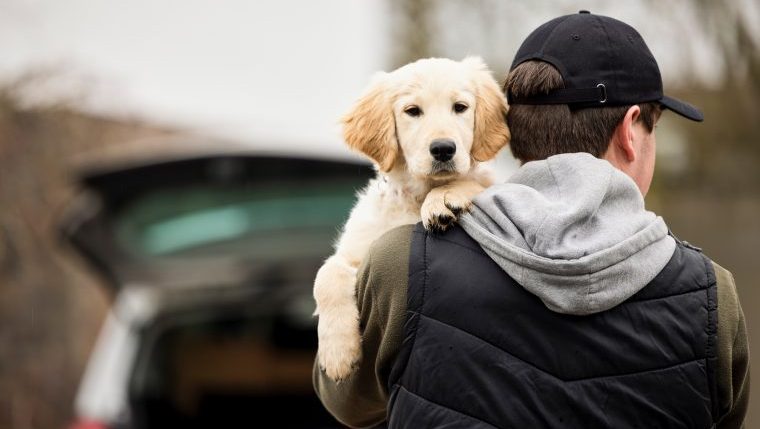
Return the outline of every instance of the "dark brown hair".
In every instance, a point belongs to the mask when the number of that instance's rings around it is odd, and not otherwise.
[[[513,155],[522,162],[541,160],[553,155],[564,153],[587,152],[600,158],[606,151],[615,129],[631,106],[598,107],[574,109],[566,105],[511,105],[507,115],[507,122],[512,136],[510,145]],[[561,75],[551,64],[541,61],[526,61],[510,72],[504,85],[505,92],[511,97],[523,97],[547,93],[552,90],[565,87]],[[649,102],[639,104],[641,111],[638,121],[642,122],[648,131],[652,132],[661,111],[660,103]]]

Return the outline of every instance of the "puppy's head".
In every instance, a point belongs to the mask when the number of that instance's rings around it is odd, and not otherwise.
[[[481,59],[470,57],[460,62],[436,58],[420,60],[402,67],[390,73],[377,74],[363,96],[343,119],[345,139],[349,146],[362,152],[374,160],[381,171],[388,171],[403,163],[412,176],[422,179],[447,180],[469,171],[474,161],[490,160],[510,140],[505,120],[507,109],[506,101],[500,89]]]

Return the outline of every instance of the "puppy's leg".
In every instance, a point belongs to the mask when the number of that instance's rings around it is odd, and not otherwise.
[[[344,379],[351,373],[354,364],[361,359],[361,334],[359,320],[359,309],[356,299],[356,274],[360,264],[365,258],[372,243],[387,231],[397,226],[416,223],[420,214],[407,208],[409,204],[399,198],[395,192],[385,192],[375,179],[361,192],[336,245],[336,253],[327,259],[316,275],[314,287],[314,296],[317,304],[319,349],[317,362],[332,380]]]
[[[356,302],[355,283],[357,267],[352,265],[345,259],[336,254],[327,259],[316,275],[314,287],[314,295],[317,305],[316,312],[319,316],[318,325],[318,362],[321,367],[331,379],[338,381],[348,376],[352,370],[353,365],[361,358],[361,342],[358,307]]]
[[[421,211],[421,215],[424,227],[429,230],[437,230],[444,231],[450,227],[461,213],[468,211],[471,206],[473,198],[478,194],[484,190],[484,186],[476,180],[467,178],[469,179],[457,179],[447,184],[432,189],[427,195],[422,205]]]

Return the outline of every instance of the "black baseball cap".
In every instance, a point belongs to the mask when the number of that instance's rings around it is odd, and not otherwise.
[[[525,61],[538,60],[552,64],[562,75],[565,87],[548,93],[524,97],[509,97],[510,104],[530,104],[534,105],[565,104],[579,108],[630,105],[647,102],[656,102],[682,116],[695,121],[703,121],[703,113],[692,105],[664,95],[661,76],[657,63],[640,34],[632,27],[618,20],[606,16],[596,15],[584,10],[576,14],[556,18],[540,26],[529,35],[518,50],[510,71]]]

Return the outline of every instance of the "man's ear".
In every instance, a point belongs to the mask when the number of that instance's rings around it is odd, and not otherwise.
[[[510,133],[506,123],[506,116],[508,108],[506,99],[504,95],[482,59],[478,57],[467,57],[462,62],[471,68],[476,90],[476,99],[473,146],[471,152],[471,157],[478,161],[486,161],[492,159],[500,149],[509,143]]]
[[[395,131],[395,121],[392,109],[392,96],[389,92],[388,73],[377,73],[365,92],[346,115],[342,118],[343,132],[344,139],[350,148],[362,152],[376,163],[381,171],[386,172],[391,170],[398,155],[398,144]]]
[[[625,115],[613,132],[613,138],[611,144],[616,145],[616,149],[622,154],[627,162],[632,162],[636,160],[637,154],[636,149],[634,146],[634,124],[639,118],[641,111],[639,105],[633,105],[627,110]]]

